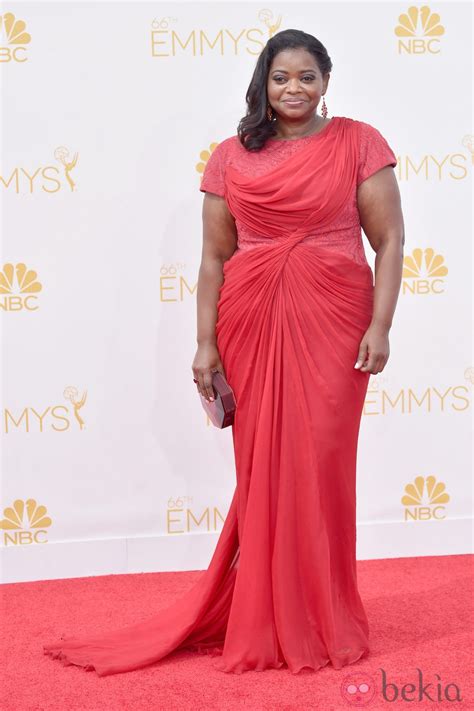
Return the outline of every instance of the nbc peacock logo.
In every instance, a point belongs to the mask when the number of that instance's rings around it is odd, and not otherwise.
[[[151,23],[150,49],[152,58],[167,58],[185,54],[195,57],[216,54],[223,56],[229,54],[236,56],[244,53],[255,56],[260,54],[268,40],[281,28],[282,16],[276,17],[270,9],[261,9],[258,13],[258,20],[260,24],[252,27],[234,28],[221,27],[211,34],[209,30],[201,27],[182,30],[179,26],[178,17],[166,16],[154,18]]]
[[[436,253],[433,248],[415,248],[410,255],[406,255],[403,260],[402,283],[402,293],[414,295],[433,295],[445,292],[445,279],[448,274],[448,269],[444,262],[444,256]]]
[[[43,505],[39,505],[35,499],[29,499],[25,501],[21,499],[16,499],[11,507],[6,507],[3,511],[3,519],[0,519],[0,530],[2,530],[2,543],[5,547],[10,546],[29,545],[37,543],[47,543],[47,536],[48,530],[52,524],[52,520],[47,514],[47,508]]]
[[[407,484],[404,490],[405,492],[401,499],[401,503],[405,506],[404,515],[404,521],[418,521],[441,520],[446,518],[446,509],[445,505],[450,501],[450,497],[443,482],[437,481],[435,476],[430,475],[426,477],[417,476],[412,483]]]
[[[420,7],[414,6],[410,6],[406,13],[402,13],[398,19],[398,23],[393,31],[398,39],[398,54],[418,55],[423,54],[439,54],[441,51],[441,44],[440,39],[445,33],[445,28],[441,23],[441,19],[438,13],[432,11],[426,4]]]
[[[220,143],[212,142],[209,147],[201,151],[199,155],[199,162],[194,166],[202,181],[203,175],[208,162],[213,152]]]
[[[26,31],[26,24],[23,20],[17,19],[13,13],[7,12],[0,16],[0,62],[7,63],[13,61],[19,63],[27,61],[28,57],[26,56],[27,48],[31,41],[31,35]]]
[[[0,273],[0,309],[6,312],[31,311],[36,311],[39,307],[38,295],[42,290],[42,284],[39,282],[37,272],[29,268],[23,263],[11,264],[13,263],[5,263]]]

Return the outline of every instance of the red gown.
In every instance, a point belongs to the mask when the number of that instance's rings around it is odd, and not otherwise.
[[[370,373],[354,369],[360,341],[370,323],[373,305],[373,275],[363,250],[356,195],[358,184],[381,168],[398,162],[381,132],[368,124],[344,117],[334,117],[320,133],[291,141],[269,140],[259,153],[247,152],[234,135],[222,141],[210,156],[200,188],[224,196],[238,228],[238,249],[224,265],[224,280],[219,293],[216,338],[225,373],[237,399],[237,411],[232,429],[237,486],[209,567],[183,596],[145,621],[93,637],[68,637],[42,646],[45,653],[64,662],[95,670],[99,676],[128,671],[154,663],[179,648],[213,653],[215,669],[234,673],[287,666],[293,674],[305,667],[316,670],[330,663],[336,670],[354,662],[369,651],[369,624],[356,584],[356,460],[359,426]]]

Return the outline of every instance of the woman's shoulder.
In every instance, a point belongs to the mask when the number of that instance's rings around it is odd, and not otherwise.
[[[398,160],[387,139],[385,133],[371,123],[360,119],[352,119],[348,119],[357,127],[359,139],[359,165],[357,181],[358,186],[364,180],[382,167],[389,165],[396,167]]]
[[[385,140],[385,136],[381,129],[377,127],[372,123],[359,119],[343,117],[347,120],[351,122],[358,128],[359,134],[360,143],[365,144],[374,141],[378,142],[381,140]]]
[[[215,151],[219,150],[220,154],[224,154],[235,149],[240,143],[239,138],[237,134],[228,136],[220,140],[217,144]]]
[[[222,168],[231,161],[233,156],[239,149],[240,142],[237,135],[232,135],[224,138],[219,141],[214,141],[213,147],[211,150],[210,162],[212,169],[218,165]]]

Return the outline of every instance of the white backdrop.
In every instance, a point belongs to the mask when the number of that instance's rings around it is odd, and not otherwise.
[[[3,4],[0,43],[2,146],[0,177],[2,244],[0,295],[2,334],[2,417],[1,558],[3,582],[115,573],[207,568],[236,485],[231,430],[217,430],[205,419],[190,370],[196,347],[196,288],[202,236],[200,177],[213,144],[233,134],[245,109],[244,96],[260,51],[273,32],[294,27],[316,35],[327,48],[334,65],[326,98],[328,114],[358,118],[379,128],[395,152],[406,225],[405,272],[391,336],[391,357],[383,373],[371,377],[360,431],[357,487],[358,555],[359,559],[469,552],[472,511],[470,441],[474,373],[470,348],[471,312],[469,293],[472,231],[471,200],[473,162],[471,37],[472,7],[469,3],[443,2],[424,7],[401,3],[330,2],[288,3],[19,3]],[[373,267],[375,257],[364,235],[367,259]]]

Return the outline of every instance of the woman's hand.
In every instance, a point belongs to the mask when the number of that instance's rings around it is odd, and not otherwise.
[[[369,372],[372,374],[376,374],[382,371],[388,360],[390,351],[388,333],[388,329],[384,327],[372,324],[367,330],[362,339],[360,344],[358,357],[354,367],[364,372]]]
[[[198,391],[207,401],[214,401],[214,393],[212,385],[212,371],[217,370],[225,377],[224,370],[216,344],[212,343],[200,344],[196,352],[192,366],[194,377],[198,382],[196,383]]]

